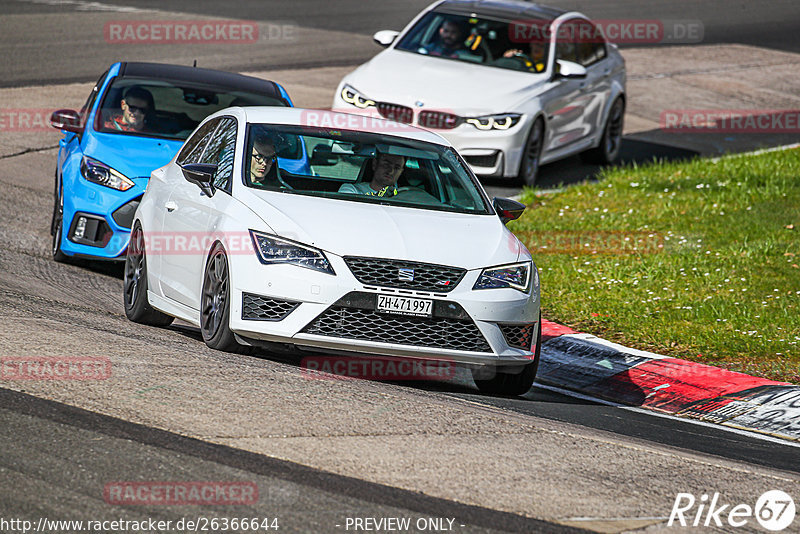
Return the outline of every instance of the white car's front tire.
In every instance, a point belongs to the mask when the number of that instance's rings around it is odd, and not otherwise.
[[[204,342],[211,348],[224,351],[235,351],[241,348],[230,329],[230,271],[226,253],[222,245],[217,242],[209,255],[204,273],[201,300],[201,312],[200,316],[201,332]]]

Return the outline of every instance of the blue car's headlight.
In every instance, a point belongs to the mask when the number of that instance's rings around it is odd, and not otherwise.
[[[526,293],[530,290],[532,262],[519,263],[495,267],[484,269],[472,289],[512,288]]]
[[[375,106],[375,101],[367,98],[361,94],[352,87],[348,85],[344,85],[341,94],[342,99],[346,102],[357,107],[362,109]]]
[[[133,181],[109,166],[99,161],[87,156],[83,156],[80,168],[82,176],[87,180],[93,183],[121,191],[125,191],[131,188],[135,185]]]
[[[472,125],[480,130],[506,130],[512,127],[518,123],[521,117],[521,114],[508,113],[504,114],[490,115],[485,116],[466,118],[465,122]]]
[[[250,230],[257,255],[262,264],[291,264],[334,275],[335,273],[324,253],[320,250],[274,236],[265,234]]]

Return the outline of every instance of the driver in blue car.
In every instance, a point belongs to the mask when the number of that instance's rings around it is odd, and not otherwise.
[[[120,131],[131,132],[141,132],[150,130],[152,125],[150,123],[154,109],[154,100],[150,91],[139,86],[131,86],[125,92],[120,104],[121,112],[114,113],[104,121],[104,128]]]
[[[349,183],[343,184],[339,189],[340,193],[358,194],[370,196],[385,197],[395,196],[398,192],[396,184],[405,166],[405,159],[403,156],[380,153],[372,161],[373,178],[368,182]]]

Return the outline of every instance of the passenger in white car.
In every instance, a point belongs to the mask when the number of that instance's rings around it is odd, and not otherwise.
[[[249,174],[252,185],[261,186],[274,185],[278,179],[278,171],[276,150],[273,142],[267,137],[262,135],[255,138],[251,152],[250,170]]]
[[[396,185],[399,178],[405,166],[405,159],[403,156],[380,153],[371,161],[372,179],[368,182],[364,181],[355,183],[350,183],[342,185],[339,189],[340,193],[360,194],[369,196],[388,197],[396,195],[398,191]]]

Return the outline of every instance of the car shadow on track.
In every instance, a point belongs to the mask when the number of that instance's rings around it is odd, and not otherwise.
[[[379,383],[431,393],[446,395],[499,407],[507,407],[521,409],[532,404],[569,405],[597,405],[595,401],[561,394],[538,387],[536,382],[528,392],[520,396],[493,395],[480,392],[474,382],[470,370],[464,367],[445,365],[449,370],[446,379],[393,379],[358,376],[350,376],[345,373],[328,373],[315,370],[311,371],[310,361],[329,360],[363,362],[370,359],[370,356],[335,354],[287,347],[278,347],[274,350],[262,347],[243,347],[239,354],[256,359],[265,360],[297,368],[303,377],[324,380],[360,380]],[[199,327],[180,323],[173,323],[168,329],[194,340],[205,347]],[[224,359],[226,352],[210,351]]]

